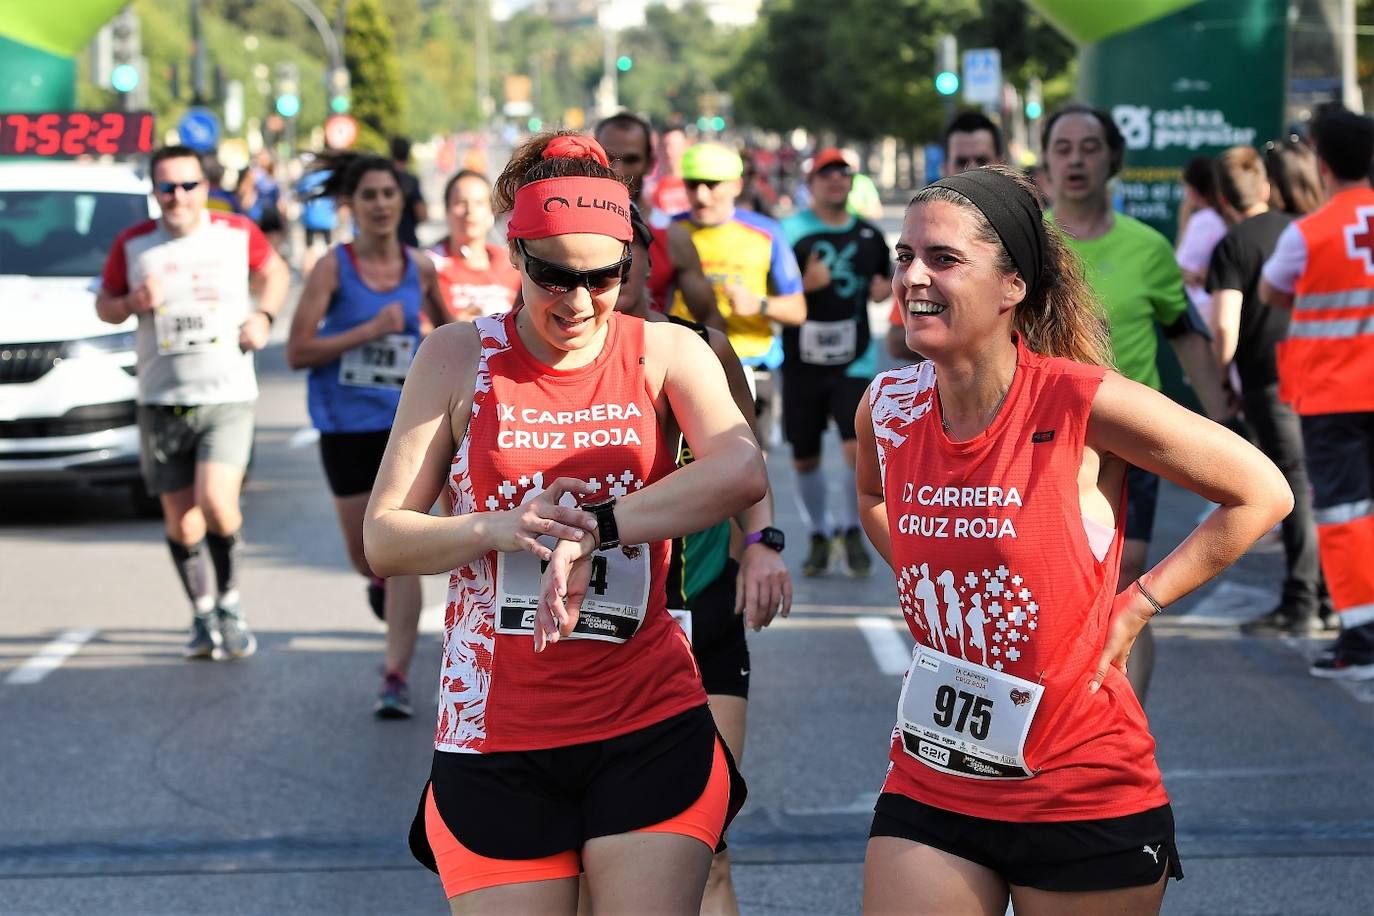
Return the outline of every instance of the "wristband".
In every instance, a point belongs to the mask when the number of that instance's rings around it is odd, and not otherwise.
[[[1134,583],[1140,593],[1154,609],[1155,614],[1151,616],[1156,616],[1163,613],[1163,608],[1159,603],[1144,586],[1140,578],[1137,578]]]
[[[276,315],[259,308],[255,313],[261,315],[267,319],[270,328],[274,323],[276,319]]]
[[[616,499],[612,498],[599,502],[582,504],[581,509],[591,513],[596,517],[598,542],[596,550],[605,551],[620,546],[619,534],[613,511],[616,504]]]
[[[769,303],[768,297],[765,296],[760,299],[760,305],[759,314],[766,317]]]

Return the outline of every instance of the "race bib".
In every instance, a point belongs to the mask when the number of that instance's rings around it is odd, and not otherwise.
[[[341,356],[339,378],[340,384],[357,387],[387,388],[398,389],[402,387],[414,354],[415,342],[412,336],[404,334],[390,334],[347,351]]]
[[[193,300],[177,303],[166,301],[154,311],[154,320],[159,352],[166,355],[200,352],[219,346],[224,342],[218,302]]]
[[[854,320],[824,322],[807,320],[801,327],[799,331],[801,360],[807,364],[824,366],[849,364],[855,358],[857,349],[858,327]]]
[[[593,553],[590,558],[592,571],[577,623],[570,638],[624,643],[634,636],[645,617],[650,584],[649,551],[647,544]],[[541,577],[546,564],[527,551],[497,554],[497,633],[532,636],[538,602]],[[540,538],[541,542],[552,547],[552,539]]]
[[[899,700],[898,719],[904,750],[933,769],[955,776],[980,779],[1026,779],[1035,776],[1024,761],[1024,744],[1043,693],[1042,685],[970,663],[923,646],[917,646]]]
[[[669,609],[669,613],[672,617],[681,627],[690,643],[692,639],[693,632],[692,625],[692,615],[690,610],[681,610]]]

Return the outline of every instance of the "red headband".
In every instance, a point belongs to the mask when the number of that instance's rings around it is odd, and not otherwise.
[[[627,243],[632,239],[628,189],[618,181],[606,178],[565,177],[538,180],[517,190],[512,216],[507,229],[507,239],[541,239],[563,234],[588,233],[606,235]]]
[[[541,239],[563,234],[586,233],[606,235],[629,244],[633,237],[628,190],[624,184],[609,178],[563,177],[539,180],[526,185],[516,192],[513,211],[507,230],[507,239]],[[575,135],[563,135],[550,140],[541,158],[591,158],[609,169],[609,161],[602,147],[592,138]]]

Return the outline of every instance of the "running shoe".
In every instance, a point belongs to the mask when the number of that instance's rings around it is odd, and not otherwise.
[[[1310,672],[1313,676],[1331,679],[1356,680],[1374,679],[1374,654],[1359,654],[1345,649],[1338,645],[1333,652],[1321,654],[1311,665]]]
[[[190,632],[190,637],[184,648],[184,656],[188,659],[218,659],[221,655],[221,635],[214,625],[209,614],[195,614]]]
[[[865,537],[861,529],[856,526],[845,531],[841,538],[850,576],[855,577],[867,577],[871,571],[871,559],[864,544]]]
[[[1374,636],[1373,627],[1363,627],[1341,630],[1333,646],[1321,652],[1312,663],[1310,672],[1314,677],[1355,680],[1374,679]]]
[[[382,719],[406,719],[412,716],[408,683],[404,675],[393,672],[384,675],[381,688],[374,709],[376,717]]]
[[[831,539],[822,534],[812,533],[810,537],[810,549],[808,555],[803,563],[803,574],[808,577],[812,577],[822,575],[828,571],[832,546]]]
[[[367,598],[372,611],[379,621],[385,621],[385,607],[386,579],[378,577],[371,577],[367,586]]]
[[[221,637],[224,651],[228,657],[238,659],[249,657],[256,651],[258,641],[246,625],[239,609],[235,608],[217,608],[215,613],[217,626]]]
[[[1312,638],[1320,636],[1324,630],[1323,622],[1314,614],[1300,614],[1282,604],[1269,612],[1259,617],[1241,623],[1239,628],[1242,635],[1258,637],[1274,637],[1291,636],[1301,638]]]

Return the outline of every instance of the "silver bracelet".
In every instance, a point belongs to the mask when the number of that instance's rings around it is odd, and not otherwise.
[[[1137,578],[1134,583],[1141,594],[1154,609],[1155,615],[1162,614],[1164,609],[1161,605],[1144,586],[1140,578]]]

